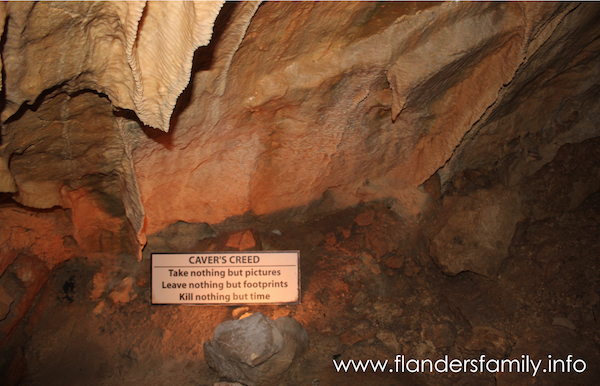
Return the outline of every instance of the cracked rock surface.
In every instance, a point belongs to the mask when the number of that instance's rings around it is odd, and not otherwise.
[[[204,343],[204,353],[210,367],[216,370],[221,378],[251,386],[276,384],[293,363],[308,349],[308,335],[305,329],[295,320],[289,317],[282,317],[273,321],[259,312],[242,319],[225,322],[216,327],[214,336],[211,340]]]

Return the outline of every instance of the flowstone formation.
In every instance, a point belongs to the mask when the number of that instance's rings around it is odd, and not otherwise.
[[[151,252],[266,250],[301,250],[302,304],[292,306],[252,309],[269,317],[292,316],[305,326],[312,342],[302,372],[285,376],[280,385],[351,382],[331,370],[332,355],[382,357],[397,352],[423,357],[451,354],[463,358],[489,352],[506,354],[559,349],[543,338],[554,335],[567,348],[579,345],[584,356],[597,359],[599,301],[597,248],[600,177],[600,5],[587,3],[513,2],[184,2],[7,2],[0,4],[2,87],[0,102],[0,367],[8,385],[73,384],[68,374],[85,384],[167,383],[168,374],[179,373],[178,383],[212,384],[219,381],[189,334],[208,339],[216,326],[230,317],[230,309],[148,307]],[[395,378],[366,378],[365,382],[435,384],[534,382],[516,375]],[[589,371],[587,377],[560,378],[564,384],[583,384],[596,374]],[[69,366],[89,352],[96,352],[74,370]]]

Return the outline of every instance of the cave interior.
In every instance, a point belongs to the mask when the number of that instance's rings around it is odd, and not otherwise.
[[[310,347],[277,379],[248,385],[482,385],[596,385],[600,376],[600,14],[600,4],[561,2],[362,2],[76,1],[72,2],[4,2],[0,4],[2,90],[0,96],[0,378],[3,385],[235,385],[208,366],[203,347],[220,323],[259,312],[272,319],[291,316],[307,330]],[[300,301],[287,304],[152,304],[152,253],[246,253],[267,251],[299,251]],[[579,360],[579,371],[458,371],[454,372],[336,371],[339,360],[393,360],[400,354],[407,358],[568,358]]]

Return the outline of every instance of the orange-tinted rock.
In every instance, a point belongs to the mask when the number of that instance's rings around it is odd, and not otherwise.
[[[552,50],[572,50],[579,64],[595,51],[579,47],[594,39],[594,28],[577,29],[578,21],[591,26],[595,9],[568,4],[472,3],[467,4],[313,3],[276,3],[227,5],[216,26],[217,36],[212,46],[197,51],[191,83],[172,120],[173,134],[162,134],[139,128],[130,115],[113,116],[111,106],[134,109],[143,121],[166,129],[173,103],[182,88],[191,49],[206,43],[220,3],[202,8],[187,4],[172,5],[173,13],[161,13],[161,5],[83,4],[61,5],[43,3],[8,5],[5,54],[6,90],[9,102],[3,114],[10,117],[25,100],[31,102],[44,90],[64,85],[40,101],[39,111],[52,110],[58,118],[47,119],[66,164],[48,178],[35,178],[35,170],[26,169],[26,159],[7,161],[26,148],[28,157],[34,149],[10,136],[0,152],[1,185],[11,192],[15,181],[21,203],[39,207],[63,206],[59,192],[66,176],[72,181],[88,173],[118,174],[122,200],[139,242],[144,244],[144,232],[152,234],[177,221],[215,224],[244,213],[266,215],[290,209],[300,216],[310,206],[316,214],[375,199],[392,198],[398,202],[394,209],[409,216],[420,213],[428,198],[418,187],[444,165],[443,183],[454,169],[477,162],[462,149],[466,145],[481,157],[480,163],[494,163],[503,154],[484,156],[487,146],[496,149],[534,124],[515,125],[502,121],[502,130],[482,118],[511,112],[513,104],[520,106],[515,85],[533,87],[532,79],[555,60]],[[88,126],[102,120],[104,127],[119,127],[104,147],[120,167],[105,168],[106,160],[97,159],[90,171],[81,167],[83,146],[76,147],[71,127],[80,114]],[[106,93],[103,112],[85,116],[90,108],[84,103],[76,115],[77,104],[59,92],[91,89]],[[87,47],[86,35],[69,37],[65,24],[75,28],[89,12],[96,14],[97,46]],[[560,113],[560,126],[569,127],[569,135],[560,138],[561,142],[591,135],[594,130],[576,126],[582,117],[572,109]],[[35,127],[42,121],[25,108],[9,122],[30,141],[41,142],[30,132],[20,126]],[[543,155],[529,155],[508,168],[530,171],[551,159],[555,149],[551,145]],[[561,63],[543,76],[565,70],[561,87],[571,75],[582,82],[581,92],[594,83],[595,71],[588,65],[585,75],[569,73]],[[472,138],[479,130],[503,136],[492,145]],[[63,59],[58,66],[42,66],[57,55]],[[77,53],[88,52],[90,59],[81,65]],[[425,186],[430,196],[438,197],[438,188]],[[186,22],[164,29],[175,18]],[[563,42],[577,40],[579,51]],[[142,11],[147,15],[143,24],[136,24]],[[156,59],[168,53],[173,63]],[[95,143],[96,127],[92,136],[83,143]],[[464,135],[474,140],[461,146]],[[553,107],[563,99],[552,96]],[[558,55],[563,62],[574,55]],[[172,39],[179,44],[165,44],[165,39]],[[52,52],[37,49],[45,44]],[[524,169],[522,162],[536,164]],[[204,17],[206,24],[195,24]]]
[[[127,277],[122,280],[122,282],[109,294],[109,298],[116,304],[123,303],[127,303],[136,298],[138,296],[132,291],[133,281],[133,277]]]
[[[377,263],[370,254],[366,253],[362,252],[359,257],[360,259],[373,274],[377,275],[381,273],[381,269]]]
[[[37,258],[32,256],[20,254],[11,266],[11,269],[19,281],[17,285],[25,288],[20,291],[20,296],[14,299],[9,311],[6,317],[0,321],[0,342],[4,341],[13,332],[16,325],[23,319],[35,300],[36,295],[44,285],[50,276],[50,269]]]
[[[395,255],[386,259],[384,263],[387,267],[395,269],[399,269],[403,267],[405,259],[403,255]]]
[[[357,225],[362,226],[366,226],[371,225],[374,221],[374,211],[371,210],[360,213],[354,220],[354,221]]]
[[[92,283],[92,290],[90,296],[91,299],[99,299],[103,293],[105,289],[108,279],[106,273],[102,272],[99,272],[94,275]]]
[[[396,244],[393,239],[393,238],[384,233],[376,232],[369,232],[368,237],[369,243],[376,253],[376,257],[380,258],[395,250]],[[394,230],[388,230],[389,233],[394,232]],[[380,229],[377,230],[381,231]]]
[[[335,246],[338,242],[336,234],[333,232],[327,232],[329,233],[325,234],[324,239],[327,245],[331,246]]]
[[[99,252],[99,251],[115,253],[121,251],[121,244],[118,240],[118,235],[124,225],[122,218],[112,216],[108,211],[101,200],[103,197],[95,192],[85,188],[67,192],[69,202],[68,206],[72,208],[72,219],[75,230],[74,237],[78,244],[85,250],[92,252]]]
[[[226,246],[232,248],[242,251],[250,249],[256,246],[256,242],[253,234],[249,229],[244,231],[238,232],[231,235],[227,241]]]
[[[29,255],[35,256],[44,263],[47,267],[52,268],[72,257],[78,250],[72,238],[74,230],[68,215],[65,211],[59,209],[48,212],[42,212],[14,206],[0,206],[0,233],[9,234],[10,238],[0,246],[0,276],[7,266],[13,262],[20,252]]]
[[[323,203],[322,212],[390,196],[401,202],[401,212],[413,215],[420,212],[427,199],[415,189],[449,160],[465,134],[493,104],[504,85],[510,83],[532,43],[530,26],[552,20],[547,26],[551,30],[566,13],[553,11],[569,8],[550,4],[534,6],[513,3],[495,4],[470,3],[457,6],[440,3],[419,11],[403,4],[339,3],[265,3],[257,11],[227,73],[227,86],[222,96],[203,94],[204,82],[192,80],[193,95],[187,108],[177,117],[175,133],[159,141],[143,140],[143,150],[136,152],[135,162],[147,216],[147,232],[152,233],[175,221],[219,223],[229,217],[250,212],[261,215],[292,209],[299,214],[310,204]],[[304,26],[301,32],[294,29],[298,23]],[[451,25],[442,27],[447,20],[452,20]],[[162,181],[168,174],[169,184]]]

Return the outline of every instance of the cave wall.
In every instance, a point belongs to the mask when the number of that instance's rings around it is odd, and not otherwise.
[[[417,187],[448,162],[466,133],[494,105],[506,85],[517,82],[518,72],[574,5],[474,4],[342,4],[265,4],[258,9],[230,66],[223,96],[207,97],[203,83],[193,81],[189,106],[182,105],[171,136],[145,143],[135,157],[146,216],[146,231],[151,234],[176,220],[215,223],[249,212],[259,215],[290,210],[296,214],[311,209],[318,213],[376,199],[394,198],[400,212],[416,216],[422,209],[427,198]],[[168,184],[154,176],[157,171],[170,176]],[[225,195],[229,198],[226,206],[215,205]],[[520,82],[529,83],[532,75],[526,75]],[[542,66],[544,61],[532,62],[530,66]],[[161,199],[166,194],[171,198],[167,204]],[[345,17],[333,17],[341,12]]]
[[[497,121],[515,119],[514,106],[518,104],[533,122],[538,120],[513,94],[526,93],[552,71],[570,79],[572,67],[593,57],[593,50],[581,52],[595,38],[593,24],[595,14],[573,4],[373,4],[265,3],[257,11],[258,3],[228,4],[217,20],[217,34],[212,44],[197,51],[192,68],[190,47],[175,47],[160,40],[156,45],[189,54],[173,63],[174,71],[158,70],[131,62],[131,57],[150,57],[157,48],[145,45],[145,34],[162,34],[151,22],[164,27],[170,20],[158,20],[166,14],[150,3],[143,10],[143,25],[118,23],[117,35],[108,32],[134,6],[123,3],[75,4],[72,12],[43,3],[35,6],[9,4],[4,58],[6,99],[3,150],[3,191],[16,193],[13,198],[24,205],[39,208],[64,207],[61,190],[65,182],[51,173],[45,177],[19,170],[18,159],[27,143],[9,139],[14,132],[26,138],[23,115],[42,115],[27,105],[50,103],[55,93],[69,92],[69,99],[60,105],[61,117],[43,118],[59,122],[71,117],[69,104],[86,104],[76,90],[94,90],[114,107],[135,110],[144,130],[124,114],[122,120],[107,111],[97,113],[120,133],[123,151],[120,171],[122,199],[139,240],[178,220],[216,224],[246,213],[262,215],[291,210],[296,214],[311,209],[316,213],[383,198],[397,199],[398,210],[414,216],[422,210],[426,196],[416,188],[442,167],[442,183],[462,164],[493,167],[503,155],[481,155],[502,152],[476,140],[478,132],[502,132],[496,143],[501,146],[536,129],[528,121],[514,125],[510,135]],[[550,160],[560,145],[594,136],[594,128],[589,124],[561,134],[544,134],[552,149],[537,149],[535,166],[505,165],[526,175]],[[193,71],[192,82],[181,97],[170,126],[166,124],[174,107],[173,97],[155,91],[162,87],[135,74],[137,67],[146,77],[178,85],[170,73]],[[560,90],[582,95],[595,83],[593,66],[582,75],[577,90]],[[24,60],[28,50],[39,55],[41,44],[52,48],[45,60],[59,61],[59,65],[44,65],[44,60]],[[196,15],[199,24],[216,16],[215,6]],[[64,37],[73,27],[85,30],[72,43]],[[151,119],[141,101],[159,106]],[[103,165],[94,170],[81,170],[76,178],[111,167]],[[558,96],[554,102],[542,104],[550,111],[564,99]],[[178,8],[167,13],[175,20],[178,12],[189,15]],[[195,46],[208,43],[207,31]],[[148,126],[172,130],[164,135]],[[70,130],[62,127],[60,137],[68,137]],[[178,95],[182,88],[175,85],[170,95]],[[39,11],[49,16],[31,21]],[[183,37],[167,36],[168,41],[180,41]],[[119,49],[107,50],[105,40]],[[137,49],[136,56],[127,51],[131,45]],[[43,40],[34,36],[45,30]],[[60,167],[72,172],[73,165]],[[139,32],[128,37],[125,31]],[[50,129],[57,136],[57,126]]]

